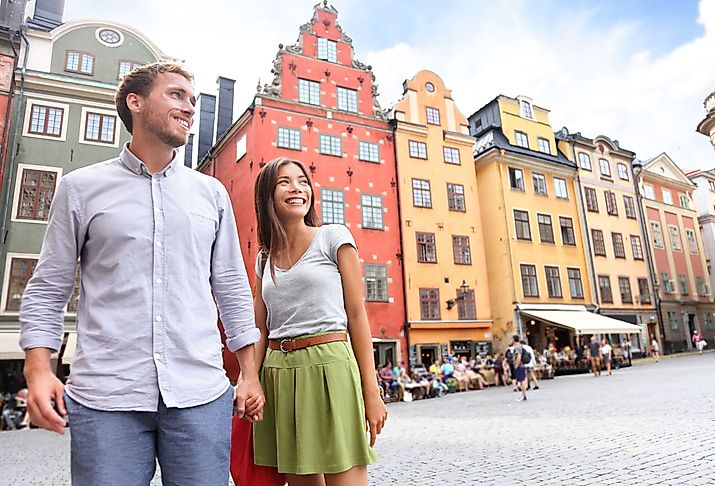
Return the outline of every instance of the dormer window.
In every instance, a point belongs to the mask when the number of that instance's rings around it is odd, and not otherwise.
[[[324,38],[318,38],[318,59],[322,60],[326,60],[330,62],[337,63],[337,42]]]
[[[526,118],[533,119],[533,115],[531,103],[525,100],[520,100],[520,110],[521,116]]]
[[[119,61],[118,74],[118,79],[121,79],[128,74],[134,69],[142,65],[142,64],[137,62],[131,61],[121,60],[123,61]]]
[[[79,73],[89,75],[93,75],[94,57],[90,54],[77,51],[67,51],[66,58],[65,71]]]

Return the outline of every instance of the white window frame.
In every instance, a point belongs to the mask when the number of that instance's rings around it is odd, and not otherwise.
[[[554,186],[555,192],[556,197],[562,199],[569,199],[568,192],[568,187],[565,179],[560,178],[556,177],[553,177]]]
[[[585,170],[592,171],[592,167],[590,155],[584,152],[579,152],[578,155],[580,169],[581,168]]]
[[[653,244],[655,248],[665,248],[664,237],[661,224],[657,221],[649,220],[652,235],[653,239]]]
[[[379,143],[372,142],[366,141],[359,141],[358,160],[375,163],[380,163],[380,156]]]
[[[285,149],[289,150],[293,150],[302,151],[302,138],[300,129],[282,126],[278,126],[276,133],[276,147]],[[287,130],[288,140],[287,145],[280,145],[280,134],[281,130]],[[298,147],[292,147],[293,139],[292,135],[295,135],[297,132],[298,138]]]
[[[674,251],[683,252],[682,240],[679,229],[676,225],[670,225],[669,223],[668,228],[669,239],[671,244],[671,249]]]
[[[60,180],[63,174],[63,170],[61,167],[26,164],[20,163],[18,165],[15,180],[15,186],[12,206],[11,221],[14,222],[18,222],[40,224],[46,225],[48,221],[35,220],[20,218],[17,217],[17,213],[19,208],[23,173],[25,169],[51,172],[55,172],[56,174],[55,195]]]
[[[345,224],[345,195],[343,190],[332,188],[322,187],[320,191],[320,195],[321,219],[324,224]],[[329,204],[334,215],[339,212],[335,210],[340,205],[341,211],[339,218],[331,218],[329,222],[325,220],[325,209]],[[326,201],[326,196],[329,195],[333,197],[339,193],[342,199],[341,201],[336,201],[332,199],[330,201]]]
[[[385,229],[384,220],[384,205],[382,196],[374,194],[368,194],[362,193],[360,201],[361,219],[361,228],[366,229],[383,230]],[[367,221],[371,219],[370,216],[377,216],[377,218],[372,218],[372,224],[366,224]],[[369,204],[365,204],[365,198],[370,198]],[[379,201],[379,206],[372,204],[376,201]],[[368,209],[368,214],[366,215],[365,209]]]
[[[689,200],[687,195],[683,194],[678,194],[679,204],[681,208],[690,209]]]
[[[605,177],[610,178],[612,177],[611,166],[610,168],[610,163],[607,159],[603,158],[599,158],[599,167],[601,176]],[[605,171],[603,170],[606,169]]]
[[[447,146],[443,146],[443,150],[444,162],[448,164],[457,165],[461,165],[461,160],[460,153],[459,149],[452,147]]]
[[[104,109],[83,106],[81,114],[80,127],[78,142],[82,144],[104,147],[113,147],[118,148],[120,144],[120,138],[121,132],[120,127],[122,123],[117,114],[116,110]],[[115,117],[114,134],[114,139],[113,143],[88,140],[84,138],[88,113]]]
[[[537,137],[538,150],[543,153],[549,154],[551,153],[550,148],[550,142],[548,139],[541,137]]]
[[[25,113],[23,124],[23,130],[22,135],[26,137],[37,138],[46,140],[61,141],[66,141],[70,104],[59,103],[39,98],[29,98],[26,100]],[[63,110],[60,134],[59,136],[54,136],[36,133],[31,133],[29,130],[31,122],[33,105],[46,106],[46,107],[62,109]],[[109,144],[100,144],[103,146],[109,146]],[[113,112],[116,116],[116,111]]]
[[[548,196],[548,189],[546,181],[546,176],[540,173],[532,172],[532,180],[533,190],[535,195],[539,195]]]
[[[519,130],[515,130],[515,144],[520,147],[529,149],[529,145],[528,134],[525,132]],[[523,136],[523,140],[519,139]],[[525,141],[525,144],[521,143]]]
[[[326,155],[338,157],[342,157],[342,141],[340,137],[332,135],[324,134],[320,134],[319,141],[319,154]]]
[[[309,104],[315,106],[320,106],[320,83],[316,81],[302,78],[298,78],[298,102]],[[302,93],[307,94],[307,99],[304,99],[301,97]],[[301,90],[302,84],[305,89]]]
[[[662,198],[663,198],[663,202],[670,205],[673,205],[673,201],[672,194],[671,190],[666,188],[661,188]]]
[[[644,184],[644,197],[650,200],[655,200],[655,197],[654,186],[650,184]]]
[[[340,86],[336,86],[336,108],[339,110],[354,113],[358,113],[359,98],[357,90]],[[353,102],[354,104],[354,110],[353,107]]]
[[[337,63],[337,41],[321,37],[318,37],[317,42],[317,51],[316,55],[318,59],[323,60],[334,63]]]
[[[699,254],[698,246],[695,231],[691,229],[687,228],[685,230],[688,243],[689,252],[695,255]]]
[[[617,163],[617,169],[618,175],[621,180],[629,181],[630,180],[628,172],[628,169],[626,165],[622,163]]]
[[[244,133],[237,139],[236,144],[236,162],[239,162],[241,158],[243,158],[247,153],[247,142],[246,138],[247,138],[246,134]]]
[[[39,260],[40,254],[38,253],[12,253],[8,252],[6,255],[5,267],[2,290],[2,295],[0,299],[0,315],[6,315],[15,316],[19,315],[19,311],[6,311],[7,301],[7,293],[9,289],[9,282],[11,267],[11,262],[13,258]]]

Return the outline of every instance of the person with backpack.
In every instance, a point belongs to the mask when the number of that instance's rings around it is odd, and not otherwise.
[[[521,339],[521,343],[523,351],[522,356],[522,361],[525,368],[527,385],[527,389],[531,389],[531,382],[535,383],[534,384],[533,390],[538,390],[539,386],[538,382],[536,378],[534,370],[536,362],[536,358],[533,349],[527,344],[526,340]]]
[[[505,360],[509,370],[509,378],[511,382],[514,392],[517,392],[518,390],[517,384],[515,376],[514,357],[514,347],[512,343],[507,349],[504,354]]]
[[[512,376],[513,379],[520,388],[522,393],[521,397],[517,401],[527,401],[526,370],[524,361],[524,349],[521,344],[519,335],[514,335],[511,346],[514,362],[514,373]],[[532,356],[531,360],[533,360]]]

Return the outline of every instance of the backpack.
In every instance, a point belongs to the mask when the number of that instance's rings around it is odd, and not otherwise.
[[[514,365],[514,353],[512,348],[507,348],[507,349],[505,353],[505,357],[509,365]]]
[[[531,363],[533,358],[532,353],[522,346],[522,361],[521,363],[523,367],[523,365],[527,365]]]

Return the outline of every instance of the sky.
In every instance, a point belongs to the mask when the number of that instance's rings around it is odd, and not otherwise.
[[[374,68],[383,109],[393,106],[402,96],[402,83],[423,68],[440,74],[460,110],[468,116],[499,95],[532,97],[534,104],[550,110],[550,121],[555,131],[563,127],[591,138],[600,134],[619,141],[621,147],[635,152],[643,161],[666,151],[683,170],[715,168],[715,151],[707,138],[694,130],[706,113],[702,102],[715,88],[715,0],[442,0],[337,0],[330,2],[338,11],[338,22],[353,41],[356,58]],[[263,84],[273,79],[270,72],[279,44],[295,44],[300,26],[311,19],[315,0],[278,0],[259,2],[228,0],[125,0],[119,3],[105,0],[67,0],[63,19],[105,19],[131,25],[152,39],[165,54],[184,60],[196,76],[197,90],[215,94],[218,75],[237,80],[235,118],[251,104],[259,78]]]

